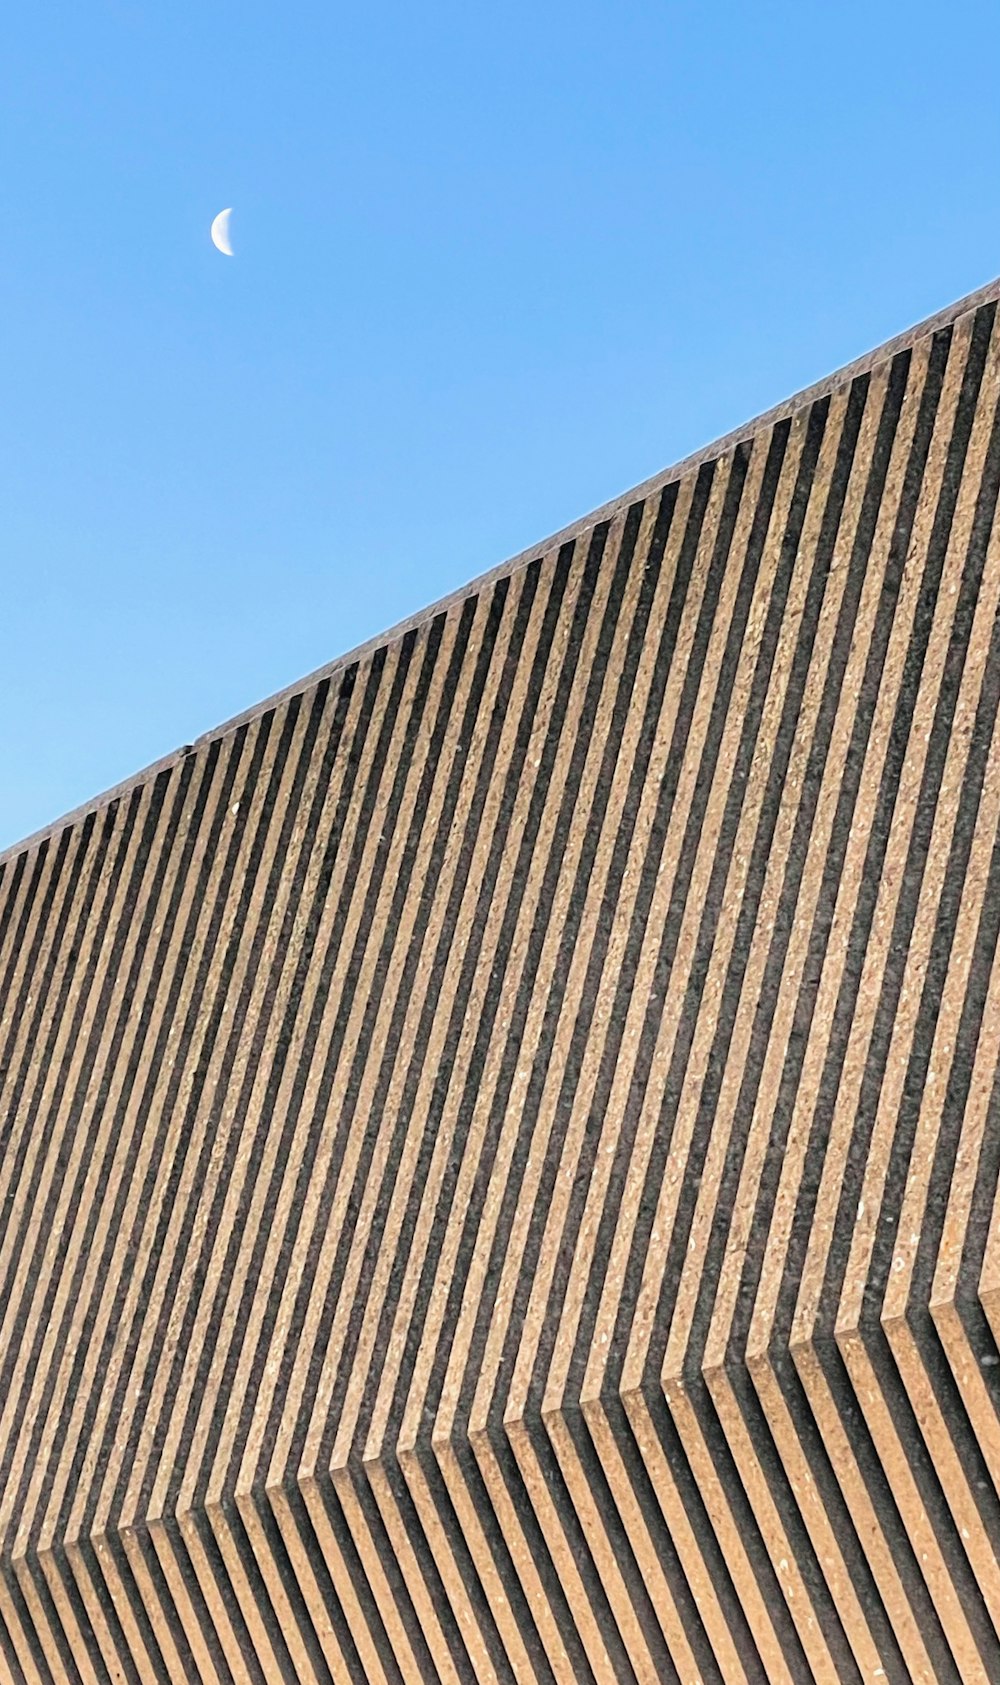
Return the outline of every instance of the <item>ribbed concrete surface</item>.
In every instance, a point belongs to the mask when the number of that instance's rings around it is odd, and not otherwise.
[[[973,1685],[1000,1680],[1000,1116],[1000,620],[1000,332],[989,296],[548,548],[2,859],[0,882],[0,1680],[38,1681],[711,1682],[945,1681]]]

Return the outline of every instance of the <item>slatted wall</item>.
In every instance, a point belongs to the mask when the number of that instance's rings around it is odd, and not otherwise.
[[[386,642],[178,757],[0,862],[0,1682],[18,1682],[445,1682],[449,1685],[801,1685],[884,1680],[984,1685],[1000,1680],[1000,710],[1000,333],[993,294],[478,587]]]

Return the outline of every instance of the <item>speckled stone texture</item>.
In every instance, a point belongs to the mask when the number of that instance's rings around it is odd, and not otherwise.
[[[1000,1681],[1000,962],[1000,522],[1000,328],[995,285],[429,612],[0,857],[0,1683],[294,1682],[757,1685]]]

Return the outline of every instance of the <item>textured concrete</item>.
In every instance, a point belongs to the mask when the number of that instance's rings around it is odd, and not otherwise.
[[[0,1681],[615,1682],[994,1682],[1000,1679],[1000,960],[1000,337],[995,286],[419,618],[0,858]]]

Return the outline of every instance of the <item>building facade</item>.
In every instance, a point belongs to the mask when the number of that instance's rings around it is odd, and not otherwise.
[[[1000,740],[1000,286],[992,287],[0,857],[0,1682],[298,1682],[778,1685],[1000,1680]]]

